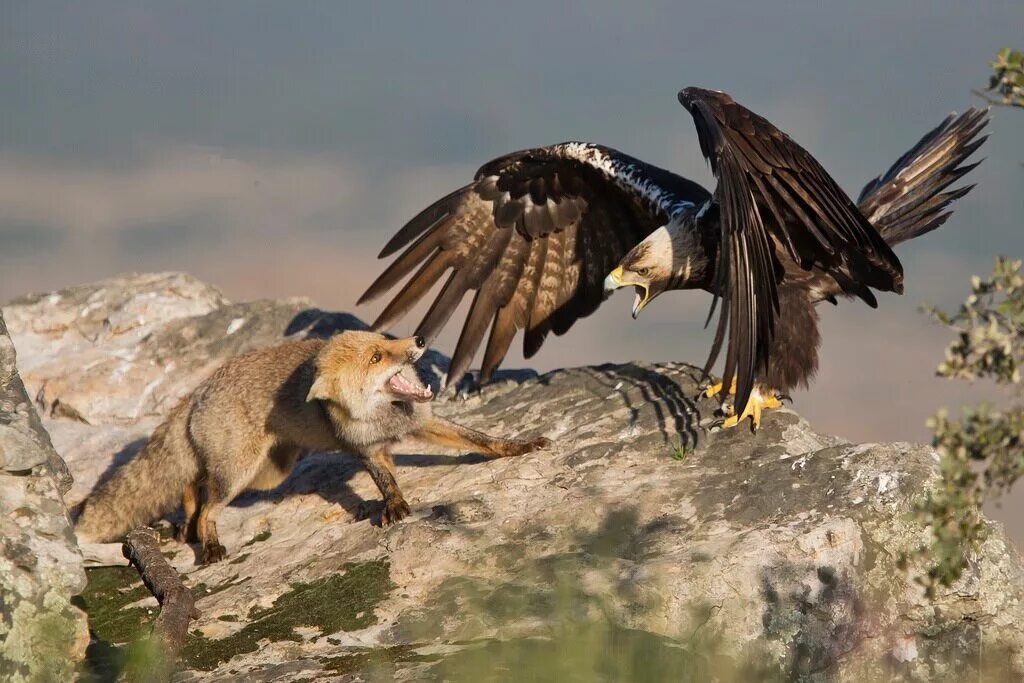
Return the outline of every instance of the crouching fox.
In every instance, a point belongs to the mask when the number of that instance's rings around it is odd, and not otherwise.
[[[187,521],[179,531],[179,541],[201,540],[204,563],[222,560],[226,551],[217,538],[216,521],[221,510],[247,488],[272,489],[285,480],[303,452],[344,450],[357,454],[383,496],[382,524],[393,524],[411,512],[396,481],[391,448],[401,437],[412,436],[437,444],[499,456],[515,456],[547,447],[551,442],[543,438],[525,441],[496,438],[431,415],[432,393],[414,369],[426,346],[422,337],[391,340],[377,333],[347,331],[328,340],[314,339],[292,342],[231,358],[173,408],[167,419],[156,429],[142,451],[89,496],[75,527],[82,542],[116,541],[133,528],[172,510],[182,500]],[[206,486],[206,503],[200,504],[200,486]]]

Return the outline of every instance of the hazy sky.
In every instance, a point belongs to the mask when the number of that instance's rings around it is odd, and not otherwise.
[[[986,82],[988,65],[998,47],[1021,43],[1024,7],[1020,0],[998,3],[865,1],[856,3],[582,3],[568,10],[549,2],[439,3],[88,2],[67,4],[6,0],[0,10],[0,301],[27,290],[48,290],[131,270],[183,269],[219,286],[233,299],[306,294],[325,307],[352,310],[357,297],[381,267],[373,258],[388,236],[430,201],[467,181],[481,162],[516,149],[570,139],[599,141],[711,185],[689,116],[675,101],[678,88],[696,84],[725,90],[790,133],[814,153],[852,195],[948,113],[977,102],[968,91]],[[1024,111],[996,110],[985,162],[969,179],[980,184],[942,230],[899,249],[906,268],[906,296],[884,296],[877,312],[852,301],[824,310],[823,365],[813,391],[796,395],[797,407],[820,427],[852,438],[923,439],[925,418],[938,407],[982,395],[931,377],[949,335],[916,312],[924,301],[953,307],[966,293],[969,274],[988,271],[995,252],[1023,255]],[[629,317],[630,295],[619,295],[562,339],[552,338],[531,364],[537,368],[635,358],[704,360],[710,336],[702,327],[708,295],[689,293],[661,298],[634,323]],[[455,334],[451,327],[437,344],[450,352]],[[381,308],[377,302],[355,312],[369,319]],[[395,331],[410,332],[418,319],[409,317]],[[516,351],[508,365],[523,363]]]

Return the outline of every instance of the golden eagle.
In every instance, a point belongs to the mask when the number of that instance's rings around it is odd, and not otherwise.
[[[630,285],[636,289],[633,317],[664,290],[703,288],[714,295],[708,322],[722,301],[706,374],[726,345],[722,383],[708,389],[709,396],[729,385],[736,398],[728,427],[750,416],[756,430],[763,409],[779,406],[779,398],[796,385],[806,386],[817,368],[818,331],[815,304],[846,295],[877,306],[873,290],[903,292],[903,270],[891,246],[939,227],[951,214],[947,207],[974,186],[948,188],[976,165],[964,162],[986,139],[978,135],[988,122],[988,111],[972,108],[960,116],[950,115],[878,177],[867,184],[855,205],[812,155],[768,121],[718,91],[686,87],[677,97],[695,121],[700,147],[718,182],[713,194],[689,180],[605,146],[575,141],[515,152],[482,165],[473,182],[436,201],[407,223],[382,249],[381,259],[404,249],[362,296],[360,303],[375,298],[410,277],[374,322],[374,330],[385,330],[407,313],[446,273],[448,278],[415,333],[433,340],[469,291],[475,295],[451,361],[448,380],[463,376],[490,329],[482,363],[481,381],[486,381],[501,362],[518,330],[524,330],[524,356],[532,357],[550,332],[560,335],[597,308],[613,289]]]

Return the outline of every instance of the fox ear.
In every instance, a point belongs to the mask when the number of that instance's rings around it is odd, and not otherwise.
[[[306,402],[317,400],[325,400],[331,398],[331,393],[328,379],[326,375],[318,374],[309,391],[306,398]]]

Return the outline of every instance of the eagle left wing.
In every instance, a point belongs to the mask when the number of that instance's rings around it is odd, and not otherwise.
[[[561,336],[579,319],[593,313],[604,299],[604,279],[627,252],[665,222],[673,211],[706,202],[711,195],[698,184],[604,146],[573,141],[506,154],[483,165],[469,184],[440,199],[409,221],[384,247],[381,258],[399,254],[361,297],[360,304],[405,283],[374,322],[373,329],[385,330],[408,313],[438,282],[445,282],[415,332],[431,341],[446,324],[467,294],[474,293],[449,369],[449,382],[456,382],[470,365],[487,335],[480,376],[485,382],[503,360],[515,336],[522,330],[524,355],[528,358],[537,352],[550,332]]]
[[[715,192],[722,238],[718,258],[715,298],[709,319],[720,296],[722,308],[705,373],[714,365],[728,333],[728,343],[722,381],[726,387],[736,380],[735,414],[742,414],[752,393],[756,374],[766,371],[779,308],[778,288],[784,277],[783,258],[791,259],[805,271],[815,267],[834,277],[844,292],[858,296],[875,306],[870,287],[885,291],[902,291],[902,267],[891,249],[838,185],[811,155],[771,123],[743,107],[724,93],[689,87],[679,92],[679,102],[693,115],[701,149],[718,181]]]

